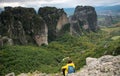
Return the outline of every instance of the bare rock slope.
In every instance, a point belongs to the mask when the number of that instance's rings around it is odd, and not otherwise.
[[[85,68],[83,68],[78,72],[74,74],[68,75],[71,76],[120,76],[120,54],[119,56],[115,56],[105,55],[107,56],[103,56],[99,58],[90,58],[90,57],[86,59],[86,66],[83,67]]]

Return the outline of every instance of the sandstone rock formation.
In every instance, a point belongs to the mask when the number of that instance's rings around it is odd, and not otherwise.
[[[2,37],[6,36],[13,41],[13,44],[20,44],[24,45],[31,44],[36,44],[39,46],[43,45],[41,44],[46,44],[47,46],[48,42],[55,40],[58,37],[62,35],[66,32],[68,32],[72,34],[73,35],[80,35],[84,34],[85,31],[97,31],[97,18],[96,13],[94,8],[89,6],[77,6],[75,10],[74,15],[72,16],[68,19],[66,14],[63,9],[58,9],[55,7],[43,7],[39,8],[38,15],[33,8],[17,7],[11,8],[13,7],[5,7],[5,10],[1,12],[0,17],[0,34]],[[5,43],[0,40],[1,45],[3,45]]]
[[[64,12],[61,17],[60,15],[60,17],[57,23],[56,30],[57,31],[59,32],[62,28],[63,26],[64,28],[64,25],[68,23],[68,19],[66,14]]]
[[[44,44],[48,44],[48,40],[51,41],[55,40],[56,37],[60,35],[59,34],[62,28],[67,24],[68,24],[68,19],[66,14],[63,9],[58,9],[54,7],[46,7],[40,8],[38,14],[36,14],[35,10],[32,8],[16,7],[15,8],[9,7],[5,7],[5,11],[3,11],[0,15],[0,34],[3,38],[3,36],[7,36],[8,38],[12,39],[14,44],[20,44],[24,45],[29,44],[36,44],[40,46],[40,45]]]
[[[44,43],[44,44],[48,44],[47,41],[47,31],[48,33],[47,29],[48,30],[44,21],[42,18],[43,17],[38,16],[33,8],[29,8],[17,7],[14,8],[10,7],[5,7],[5,11],[3,11],[0,15],[0,35],[3,36],[8,36],[8,38],[12,39],[14,44],[30,44],[28,43],[36,44],[40,45]]]
[[[91,31],[97,31],[98,30],[97,21],[97,15],[94,7],[88,6],[77,6],[75,9],[74,15],[69,18],[69,19],[71,26],[71,34],[81,35],[82,34],[84,30]]]
[[[44,8],[40,8],[38,12],[38,13],[45,21],[48,27],[48,37],[49,41],[53,41],[57,36],[60,31],[65,25],[66,24],[68,23],[68,19],[66,14],[63,9],[58,9],[54,7],[42,7]]]

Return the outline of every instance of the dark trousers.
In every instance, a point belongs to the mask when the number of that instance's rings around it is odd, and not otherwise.
[[[62,69],[63,75],[64,76],[65,76],[65,69]]]

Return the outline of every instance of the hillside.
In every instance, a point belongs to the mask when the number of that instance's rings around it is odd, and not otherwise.
[[[2,47],[0,47],[0,76],[3,76],[8,73],[13,72],[16,74],[32,72],[35,72],[37,69],[39,72],[52,73],[60,73],[60,67],[66,63],[61,60],[66,57],[71,57],[76,66],[76,70],[78,70],[84,66],[85,64],[85,59],[88,57],[100,57],[104,55],[120,55],[120,38],[115,40],[112,40],[111,38],[119,35],[119,27],[114,28],[111,32],[105,31],[104,30],[108,30],[113,28],[104,28],[104,29],[102,32],[102,30],[96,33],[92,32],[85,35],[79,37],[77,36],[72,36],[68,34],[67,33],[60,37],[55,40],[48,45],[44,45],[40,47],[35,46],[31,45],[27,46],[21,46],[17,45],[13,46],[8,46],[6,45]]]
[[[82,68],[80,68],[82,69],[74,73],[70,74],[67,75],[70,76],[94,76],[92,75],[99,76],[112,76],[110,75],[115,76],[119,76],[120,74],[120,67],[119,69],[120,65],[120,62],[119,64],[120,60],[120,55],[117,56],[105,55],[99,58],[92,58],[90,57],[86,58],[86,65]],[[59,73],[53,74],[39,73],[41,72],[36,71],[32,73],[22,73],[17,76],[63,76],[63,75]],[[14,75],[14,73],[9,73],[9,75],[12,74],[10,75]]]
[[[55,73],[59,74],[61,71],[61,66],[65,65],[67,60],[63,61],[66,57],[70,57],[72,59],[76,66],[76,71],[81,69],[86,63],[85,61],[87,57],[93,57],[97,58],[102,56],[105,55],[120,55],[120,28],[119,26],[107,27],[101,27],[103,28],[98,27],[97,22],[97,15],[94,7],[90,6],[77,6],[73,15],[68,18],[67,15],[63,9],[59,9],[55,7],[40,7],[38,13],[35,12],[34,8],[16,7],[5,7],[5,9],[0,15],[0,76],[4,76],[9,73],[14,72],[16,76],[17,75],[23,73],[33,73],[37,71],[37,72],[49,74],[55,74]]]

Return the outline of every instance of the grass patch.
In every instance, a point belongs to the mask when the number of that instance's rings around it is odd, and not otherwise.
[[[115,40],[116,40],[120,38],[120,36],[115,36],[110,39]]]

